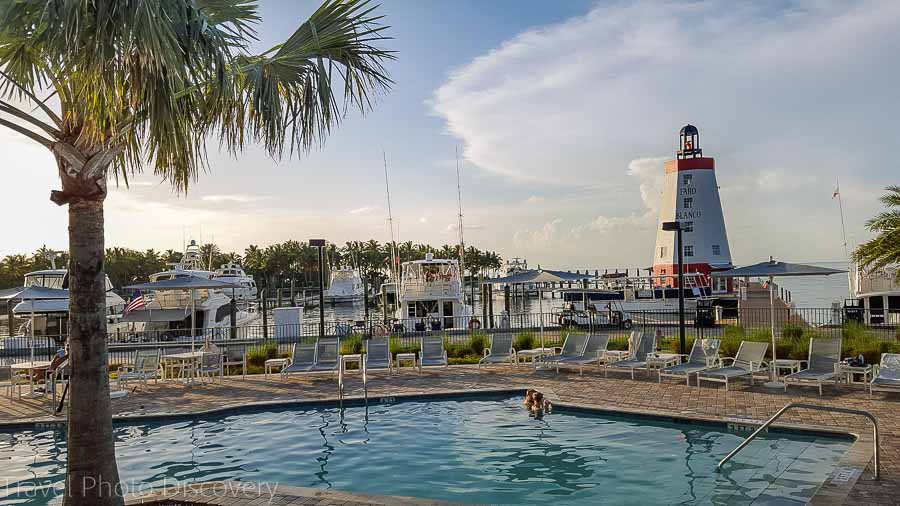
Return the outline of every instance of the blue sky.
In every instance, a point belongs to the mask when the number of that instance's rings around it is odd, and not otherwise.
[[[382,6],[399,60],[388,65],[396,84],[369,115],[351,114],[320,150],[300,159],[275,163],[255,148],[234,160],[211,146],[212,173],[203,175],[187,196],[176,195],[149,175],[139,176],[132,188],[111,191],[107,206],[107,245],[179,250],[183,234],[217,242],[227,249],[321,236],[338,243],[356,239],[388,239],[381,149],[387,153],[394,213],[401,240],[439,244],[456,241],[454,148],[460,148],[466,241],[508,256],[526,256],[532,264],[577,268],[642,267],[651,263],[663,161],[674,154],[677,130],[688,121],[699,126],[704,153],[715,158],[735,263],[748,263],[773,255],[796,261],[834,260],[843,257],[836,203],[829,197],[840,177],[850,241],[865,240],[864,220],[877,211],[881,187],[898,182],[896,118],[900,110],[895,88],[900,72],[892,62],[900,47],[900,3],[802,0],[733,5],[726,1],[556,2],[518,0],[464,1],[388,0]],[[43,244],[66,248],[66,213],[48,201],[49,190],[57,187],[52,157],[4,131],[0,141],[17,184],[12,200],[23,212],[13,241],[0,242],[0,254],[33,250]],[[261,0],[260,49],[285,38],[317,7],[317,2]]]

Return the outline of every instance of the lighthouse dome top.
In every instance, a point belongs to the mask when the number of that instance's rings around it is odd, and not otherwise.
[[[681,128],[679,135],[679,148],[677,152],[677,158],[681,159],[702,157],[702,149],[700,149],[698,128],[691,124],[688,124]]]
[[[688,124],[681,128],[680,133],[682,135],[696,135],[699,133],[697,127],[691,124]]]

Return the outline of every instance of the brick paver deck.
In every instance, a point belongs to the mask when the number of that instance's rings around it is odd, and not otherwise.
[[[459,366],[426,370],[419,375],[408,368],[389,377],[386,372],[370,373],[369,397],[472,391],[488,389],[513,389],[536,388],[554,392],[562,403],[587,405],[605,409],[702,418],[751,420],[759,424],[788,402],[802,402],[867,410],[876,416],[880,423],[882,480],[876,482],[871,479],[873,468],[872,462],[843,504],[864,505],[900,504],[900,395],[877,393],[871,396],[859,386],[827,387],[824,397],[819,397],[815,388],[790,387],[787,394],[740,382],[733,383],[727,393],[723,386],[706,383],[700,388],[670,381],[658,384],[655,376],[647,377],[640,372],[634,381],[625,374],[610,372],[607,379],[594,368],[580,376],[575,372],[534,371],[530,366],[495,366],[488,369],[469,366]],[[219,382],[188,386],[176,381],[161,381],[111,403],[116,416],[149,416],[167,414],[189,414],[262,402],[337,399],[337,389],[334,377],[327,375],[296,375],[285,379],[275,376],[228,377]],[[845,430],[862,434],[870,433],[871,427],[865,419],[851,415],[805,410],[785,414],[784,423]],[[48,401],[1,398],[0,403],[0,423],[33,422],[39,420],[55,420],[47,412]],[[346,396],[361,396],[363,392],[359,374],[351,373],[347,378]]]

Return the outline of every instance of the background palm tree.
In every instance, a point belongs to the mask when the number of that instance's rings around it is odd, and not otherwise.
[[[71,296],[69,326],[70,372],[67,475],[64,504],[123,504],[113,446],[104,312],[104,205],[109,177],[123,182],[149,164],[155,173],[183,192],[206,166],[206,140],[217,135],[221,146],[236,155],[249,143],[260,143],[276,160],[286,153],[301,153],[322,142],[330,130],[345,116],[349,105],[365,111],[378,93],[391,86],[382,63],[394,55],[372,45],[384,40],[380,18],[364,0],[328,0],[284,42],[256,56],[249,52],[258,16],[256,3],[249,0],[46,0],[1,2],[0,7],[0,124],[49,149],[56,162],[62,189],[50,192],[53,203],[68,206]]]
[[[854,259],[861,268],[875,270],[890,264],[900,264],[900,185],[886,187],[887,194],[883,195],[879,200],[888,208],[869,220],[866,225],[869,230],[876,234],[876,237],[860,245],[853,253]]]

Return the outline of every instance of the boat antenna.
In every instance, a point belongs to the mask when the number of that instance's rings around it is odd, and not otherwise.
[[[850,297],[853,298],[853,280],[852,282],[853,272],[852,265],[850,259],[846,234],[844,215],[842,205],[842,201],[839,184],[839,179],[836,179],[836,188],[833,194],[832,199],[837,198],[839,207],[842,234],[843,246],[848,267],[848,289]]]
[[[463,218],[461,200],[461,189],[459,163],[458,146],[455,149],[456,159],[456,172],[457,178],[458,200],[458,210],[460,250],[459,254],[460,260],[460,274],[464,280],[464,267],[465,263],[464,259],[465,253],[465,248],[463,226]]]
[[[396,279],[395,268],[396,258],[396,245],[394,233],[394,226],[392,216],[390,192],[385,150],[382,149],[387,200],[388,220],[389,224],[391,241],[390,252],[391,256],[390,261],[390,273],[392,280]]]

